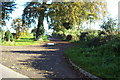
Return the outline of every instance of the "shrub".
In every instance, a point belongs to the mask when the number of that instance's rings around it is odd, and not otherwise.
[[[65,39],[66,37],[64,33],[62,32],[64,31],[60,31],[56,32],[53,32],[52,34],[53,36],[58,38]]]
[[[91,31],[93,30],[89,31],[81,32],[81,34],[79,38],[81,41],[87,41],[95,38],[98,37],[98,36],[100,32],[100,31],[95,30]]]
[[[4,38],[4,32],[0,26],[0,40],[1,42]]]
[[[84,41],[86,36],[87,36],[88,32],[82,32],[79,39],[82,41]]]
[[[14,41],[13,36],[9,30],[8,29],[5,33],[5,35],[4,40],[9,41],[13,41],[13,39]]]
[[[58,37],[64,40],[67,40],[78,41],[79,39],[80,34],[80,30],[73,28],[75,29],[62,29],[62,30],[57,32],[53,32],[52,34],[54,37]],[[71,39],[70,37],[71,34]],[[68,38],[69,38],[70,39],[68,39]]]
[[[98,35],[101,36],[107,35],[107,32],[103,31],[100,31]]]
[[[67,41],[72,40],[72,35],[67,35],[66,40],[69,40]]]
[[[107,42],[113,40],[111,39],[115,39],[115,36],[113,35],[105,35],[107,36],[102,36],[94,37],[93,39],[87,40],[87,45],[90,46],[99,46],[104,44],[107,43]]]
[[[78,41],[79,40],[79,36],[80,36],[80,30],[74,28],[73,29],[68,29],[68,30],[66,29],[64,30],[64,33],[66,37],[68,36],[68,37],[70,37],[70,35],[73,36],[71,38],[72,41]],[[64,38],[67,39],[67,38]],[[69,35],[69,36],[68,35]]]

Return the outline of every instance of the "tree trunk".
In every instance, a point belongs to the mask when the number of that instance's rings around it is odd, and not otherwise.
[[[40,16],[38,20],[38,22],[36,34],[36,39],[40,39],[38,38],[42,35],[41,28],[43,28],[43,26],[44,16]]]
[[[41,9],[42,8],[41,12],[40,10],[40,15],[38,19],[38,22],[36,34],[36,37],[37,41],[40,37],[40,36],[44,34],[44,28],[43,23],[46,9],[46,4],[45,1],[42,5]]]

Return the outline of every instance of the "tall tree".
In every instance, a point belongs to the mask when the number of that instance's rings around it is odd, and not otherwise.
[[[5,19],[8,19],[9,21],[10,17],[9,14],[12,13],[12,10],[13,12],[16,7],[14,6],[16,5],[15,2],[1,2],[2,10],[1,9],[0,13],[2,16],[1,15],[0,25],[5,25]]]
[[[36,34],[36,39],[40,39],[39,38],[43,33],[44,35],[44,30],[43,23],[46,9],[47,5],[46,7],[46,2],[38,3],[40,2],[32,2],[28,3],[28,4],[24,10],[23,17],[23,23],[25,23],[29,25],[33,22],[34,23],[35,23],[35,19],[39,20],[38,21],[37,29]]]

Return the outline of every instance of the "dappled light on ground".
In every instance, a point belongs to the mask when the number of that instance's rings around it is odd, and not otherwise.
[[[64,50],[71,46],[74,46],[70,44],[72,43],[70,43],[63,41],[49,41],[49,42],[41,43],[40,45],[26,46],[3,46],[3,50],[2,51],[3,55],[2,60],[3,58],[3,65],[4,65],[22,74],[32,78],[75,78],[77,77],[76,73],[72,71],[66,62],[65,58],[63,52],[64,54]],[[56,44],[53,46],[49,46],[46,44],[50,42],[52,43],[54,42]]]

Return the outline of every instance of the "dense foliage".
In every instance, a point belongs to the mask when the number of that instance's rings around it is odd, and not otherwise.
[[[87,1],[89,2],[83,0],[83,2],[61,2],[55,3],[57,2],[52,3],[52,5],[51,5],[47,15],[48,17],[47,16],[49,23],[50,26],[54,26],[54,30],[58,31],[59,30],[63,27],[67,28],[65,29],[70,29],[76,25],[79,25],[80,26],[83,21],[86,21],[90,19],[91,16],[94,20],[96,20],[100,18],[100,15],[104,16],[106,12],[106,5],[105,0],[104,0],[100,2],[99,1],[97,2],[98,1],[94,2],[95,1],[91,0],[91,2]]]

